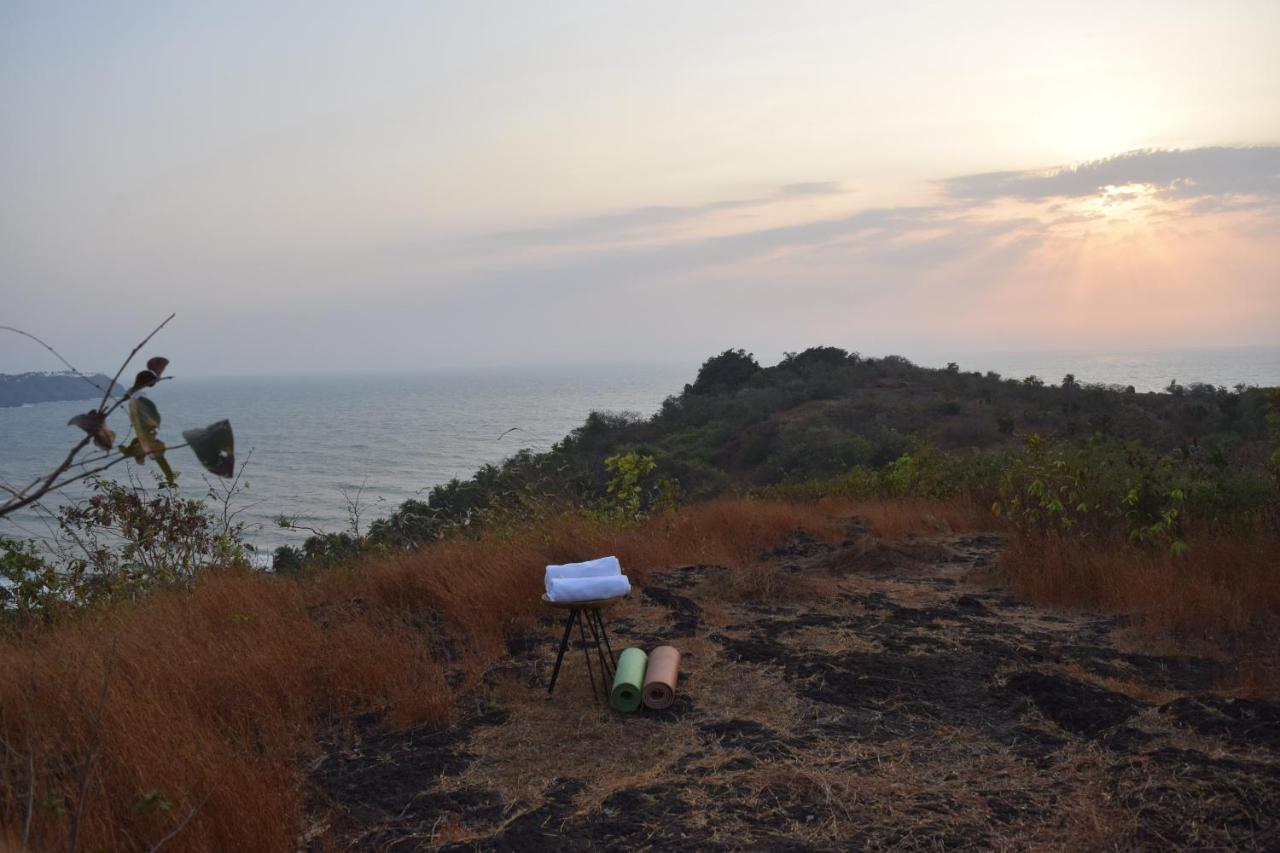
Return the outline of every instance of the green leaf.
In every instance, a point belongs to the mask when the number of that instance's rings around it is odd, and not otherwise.
[[[165,449],[164,443],[157,438],[157,430],[161,420],[158,410],[154,403],[145,397],[137,397],[130,400],[129,407],[129,416],[139,443],[143,451],[150,455],[162,454]]]
[[[176,480],[177,474],[170,466],[163,454],[159,454],[154,457],[159,468],[160,468],[169,484],[173,484]]]
[[[140,464],[145,462],[146,456],[137,438],[135,437],[126,445],[119,445],[118,449],[124,455],[133,459]]]
[[[144,455],[139,461],[144,461],[146,456],[154,458],[170,484],[175,481],[176,475],[164,457],[166,446],[157,436],[157,430],[161,420],[159,412],[154,403],[145,397],[137,397],[130,400],[129,409],[130,419],[135,431],[135,440]],[[128,452],[135,460],[139,457]]]
[[[138,813],[154,810],[169,812],[172,808],[172,803],[158,790],[151,790],[140,795],[135,801],[133,806],[133,810]]]
[[[183,435],[201,463],[209,472],[222,477],[233,477],[235,467],[233,430],[228,420],[222,420],[206,427],[183,431]]]

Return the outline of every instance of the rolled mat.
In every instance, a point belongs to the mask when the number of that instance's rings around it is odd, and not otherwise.
[[[642,700],[646,707],[659,710],[669,707],[674,703],[681,655],[678,650],[670,646],[661,646],[654,649],[649,655],[647,668],[644,677]]]
[[[626,648],[618,657],[615,677],[610,695],[610,704],[614,709],[624,712],[632,712],[640,708],[642,687],[645,678],[647,657],[644,651],[638,648]]]

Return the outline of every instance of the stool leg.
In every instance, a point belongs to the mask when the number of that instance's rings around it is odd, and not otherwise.
[[[588,616],[588,624],[590,628],[602,674],[602,679],[607,695],[613,675],[601,644],[601,638],[598,630],[599,608],[589,608],[587,612]]]
[[[593,667],[591,661],[589,645],[587,641],[583,623],[584,620],[581,609],[575,609],[574,613],[577,615],[578,628],[588,672],[592,687],[594,697],[598,698],[599,694],[596,687],[596,682]]]
[[[616,670],[616,659],[612,650],[605,626],[601,610],[597,608],[595,612],[595,617],[600,630],[601,635],[603,639],[613,668]]]
[[[566,624],[565,630],[559,648],[548,690],[549,694],[553,693],[558,676],[568,645],[574,621],[574,617],[577,611],[575,609],[570,611]]]

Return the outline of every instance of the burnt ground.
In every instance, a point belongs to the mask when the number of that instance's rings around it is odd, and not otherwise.
[[[512,639],[509,658],[489,674],[483,697],[468,699],[451,727],[387,733],[373,720],[358,720],[313,767],[314,838],[326,849],[589,850],[619,847],[665,850],[813,850],[863,848],[1280,849],[1280,705],[1228,697],[1215,691],[1224,674],[1211,659],[1143,654],[1129,647],[1123,618],[1035,609],[979,582],[1001,544],[993,535],[940,535],[884,544],[862,536],[835,547],[798,538],[754,570],[785,579],[761,588],[786,590],[786,600],[756,601],[729,567],[693,566],[658,574],[608,616],[616,648],[672,643],[684,652],[678,702],[669,711],[621,715],[593,701],[580,653],[569,656],[553,699],[544,691],[559,634],[549,618],[537,635]]]

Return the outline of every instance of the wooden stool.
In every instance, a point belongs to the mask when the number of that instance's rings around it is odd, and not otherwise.
[[[553,602],[544,594],[542,598],[543,603],[551,607],[568,611],[566,626],[559,648],[548,690],[549,694],[553,693],[570,639],[573,627],[576,623],[594,695],[599,698],[589,647],[594,645],[602,678],[602,685],[605,702],[608,698],[616,664],[600,609],[622,600],[625,596],[604,599],[570,602]],[[592,636],[592,641],[588,642],[586,634],[588,628]]]

